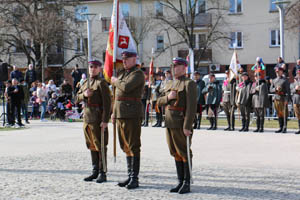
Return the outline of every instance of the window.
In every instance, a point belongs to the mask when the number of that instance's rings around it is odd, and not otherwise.
[[[198,37],[198,41],[199,49],[204,48],[205,48],[206,44],[206,34],[199,34]]]
[[[121,6],[122,13],[125,18],[129,18],[130,9],[130,5],[127,3],[122,3]]]
[[[102,24],[102,32],[106,32],[109,31],[110,24],[111,20],[109,17],[103,17],[101,18]]]
[[[276,0],[270,0],[270,11],[277,11],[277,7],[276,6],[274,3]]]
[[[155,4],[155,12],[156,16],[163,16],[163,5],[158,1],[156,1]]]
[[[163,50],[164,48],[164,37],[162,36],[157,36],[157,43],[156,48],[157,46],[156,50],[159,51]]]
[[[85,18],[82,14],[88,13],[88,6],[84,5],[79,5],[81,6],[76,6],[75,11],[75,16],[76,20],[80,21],[84,21],[85,19]]]
[[[191,12],[190,11],[190,3],[191,1],[191,5],[192,9],[193,7],[195,8],[195,12],[196,14],[201,13],[205,13],[206,11],[206,0],[196,0],[196,4],[195,5],[195,0],[187,0],[187,13]]]
[[[231,32],[230,37],[231,37],[230,48],[243,48],[243,44],[242,37],[243,36],[242,32]]]
[[[82,39],[84,38],[77,38],[76,43],[76,47],[75,49],[76,53],[84,53],[84,50],[88,48],[87,46],[88,44],[88,39],[86,38]]]
[[[280,30],[271,30],[270,45],[270,46],[274,47],[275,46],[280,46]]]
[[[242,0],[229,0],[230,6],[230,10],[229,8],[230,13],[241,13],[242,11]]]

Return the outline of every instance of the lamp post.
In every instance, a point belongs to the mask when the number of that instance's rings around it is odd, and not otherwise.
[[[88,61],[92,60],[92,35],[91,28],[92,30],[91,24],[96,15],[97,14],[89,13],[85,13],[81,15],[86,19],[87,25],[87,29],[88,43],[87,47],[88,53]]]
[[[274,3],[275,4],[279,11],[280,19],[280,55],[284,60],[284,23],[285,7],[291,2],[288,0],[278,0],[272,3]]]

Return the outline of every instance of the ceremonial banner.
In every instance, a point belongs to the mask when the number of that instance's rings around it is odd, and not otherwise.
[[[232,80],[232,79],[237,77],[238,73],[239,70],[241,66],[240,65],[236,51],[234,50],[230,65],[229,69],[230,73],[230,80]]]
[[[110,82],[110,78],[112,77],[113,73],[113,65],[114,61],[116,64],[116,68],[124,67],[123,66],[122,61],[122,57],[121,55],[123,51],[132,51],[137,52],[136,44],[135,43],[130,32],[126,23],[125,19],[120,11],[119,6],[119,0],[114,0],[113,9],[110,26],[108,39],[105,59],[104,68],[104,75],[106,80]],[[137,64],[139,64],[139,62],[137,59]]]

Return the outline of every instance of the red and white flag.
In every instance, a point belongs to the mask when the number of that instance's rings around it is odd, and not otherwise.
[[[123,66],[122,61],[122,57],[121,55],[123,51],[132,51],[137,52],[136,44],[135,43],[130,32],[126,23],[125,19],[120,11],[119,4],[119,0],[114,0],[113,9],[111,20],[107,45],[106,52],[104,67],[104,75],[106,80],[110,82],[110,78],[112,77],[113,73],[113,67],[115,62],[116,64],[116,68],[124,67]],[[138,58],[137,60],[137,64],[139,64]]]

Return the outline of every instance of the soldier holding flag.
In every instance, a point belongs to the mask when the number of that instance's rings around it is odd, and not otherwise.
[[[143,72],[138,68],[136,62],[137,56],[136,52],[130,51],[124,51],[122,54],[124,69],[120,71],[118,77],[111,76],[111,84],[116,88],[116,92],[114,105],[112,117],[113,123],[116,123],[118,129],[118,133],[120,145],[121,149],[126,153],[127,163],[128,177],[125,181],[117,183],[121,187],[125,187],[125,185],[127,189],[133,189],[139,187],[138,177],[140,168],[141,127],[141,123],[143,116],[143,109],[141,99],[144,88],[145,81],[145,77]]]

